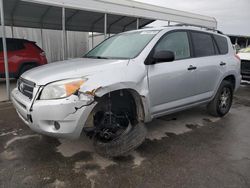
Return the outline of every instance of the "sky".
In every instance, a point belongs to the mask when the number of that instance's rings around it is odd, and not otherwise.
[[[222,31],[223,33],[230,34],[245,35],[250,36],[250,0],[136,0],[145,3],[147,3],[156,5],[169,8],[201,14],[217,18],[218,26],[218,30]],[[157,21],[151,25],[157,26],[166,25],[166,22]]]

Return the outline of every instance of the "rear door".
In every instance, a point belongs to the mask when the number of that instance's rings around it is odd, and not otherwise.
[[[210,98],[213,94],[216,87],[221,76],[226,70],[225,68],[226,62],[224,62],[223,57],[219,55],[219,52],[215,42],[212,34],[204,32],[194,31],[190,31],[190,33],[192,41],[192,47],[194,55],[194,61],[197,66],[197,76],[196,95],[198,95],[203,99]]]

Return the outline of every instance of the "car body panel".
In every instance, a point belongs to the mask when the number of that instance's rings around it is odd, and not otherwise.
[[[94,74],[96,75],[100,74],[105,71],[113,72],[117,67],[120,70],[122,70],[122,67],[127,66],[128,62],[128,60],[111,60],[99,59],[95,59],[77,58],[79,59],[74,59],[58,62],[53,63],[45,65],[44,66],[35,68],[30,71],[25,72],[22,76],[22,77],[35,83],[38,85],[45,85],[52,82],[65,79],[71,78],[75,78],[84,77],[88,75],[90,76]]]
[[[37,46],[36,46],[35,42],[30,41],[21,39],[6,39],[7,43],[7,47],[8,49],[8,44],[9,42],[18,41],[18,43],[22,43],[23,47],[22,49],[13,50],[9,50],[7,51],[8,63],[9,72],[11,76],[11,77],[15,77],[19,75],[19,72],[23,65],[28,63],[32,63],[36,65],[37,66],[47,64],[47,60],[45,55],[43,51]],[[4,60],[3,53],[4,52],[0,51],[0,71],[1,77],[4,77]]]
[[[148,122],[157,117],[201,104],[207,103],[213,99],[223,79],[229,76],[234,76],[235,80],[235,91],[239,86],[241,78],[240,71],[240,64],[235,55],[228,37],[227,37],[229,48],[228,54],[198,58],[193,57],[186,59],[170,62],[160,63],[152,65],[145,65],[144,63],[152,50],[161,37],[170,31],[179,30],[187,30],[187,28],[177,27],[170,27],[166,28],[157,28],[159,32],[145,47],[139,55],[132,59],[108,59],[78,58],[46,65],[28,71],[22,75],[23,79],[28,80],[35,83],[35,88],[32,99],[28,99],[23,96],[17,88],[13,90],[12,95],[13,104],[16,108],[19,115],[32,129],[43,134],[72,138],[78,138],[90,113],[97,103],[92,97],[83,100],[79,95],[72,95],[64,99],[50,100],[40,100],[39,97],[44,87],[50,83],[62,80],[83,77],[88,80],[79,88],[79,93],[83,94],[90,93],[95,97],[99,98],[113,91],[125,89],[130,91],[138,97],[143,109],[144,114],[143,121]],[[62,129],[56,130],[54,127],[54,121],[60,122]],[[196,66],[197,70],[187,70],[190,65]],[[22,103],[25,103],[26,109],[22,109]],[[225,66],[220,65],[221,62],[226,62]],[[193,31],[198,29],[189,29]],[[29,116],[32,116],[32,122]],[[207,32],[213,34],[215,32]]]
[[[149,89],[150,93],[151,109],[152,114],[159,113],[167,109],[168,104],[174,101],[178,101],[183,100],[182,106],[189,101],[187,97],[196,95],[196,77],[195,70],[191,71],[187,70],[189,66],[193,63],[191,59],[185,60],[180,60],[172,62],[162,63],[151,65],[148,68]]]
[[[242,50],[246,52],[240,52],[237,54],[241,60],[241,69],[242,79],[245,80],[250,81],[250,47],[247,48]]]

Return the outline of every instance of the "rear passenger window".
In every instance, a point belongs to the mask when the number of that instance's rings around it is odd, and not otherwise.
[[[218,35],[214,35],[214,38],[219,49],[219,53],[222,54],[227,54],[228,52],[228,46],[227,39],[224,37]]]
[[[25,48],[23,42],[21,41],[17,41],[10,39],[6,39],[7,49],[7,51],[13,51],[20,50]],[[2,38],[0,40],[0,52],[1,52],[3,51],[3,47]]]
[[[189,42],[188,37],[186,32],[174,32],[168,34],[159,41],[159,42],[155,48],[155,52],[158,51],[171,51],[175,53],[175,60],[182,59],[190,57],[190,53]]]
[[[192,39],[193,45],[194,55],[197,57],[209,56],[214,55],[216,54],[214,45],[213,40],[211,36],[211,35],[205,33],[195,32],[191,32]]]

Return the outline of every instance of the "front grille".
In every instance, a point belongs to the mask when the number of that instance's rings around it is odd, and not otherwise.
[[[243,73],[247,72],[250,73],[250,61],[248,60],[241,60],[241,72]]]
[[[30,99],[34,98],[33,97],[33,90],[35,86],[35,83],[32,82],[24,79],[23,78],[19,78],[17,84],[18,89],[22,94],[26,96]]]

